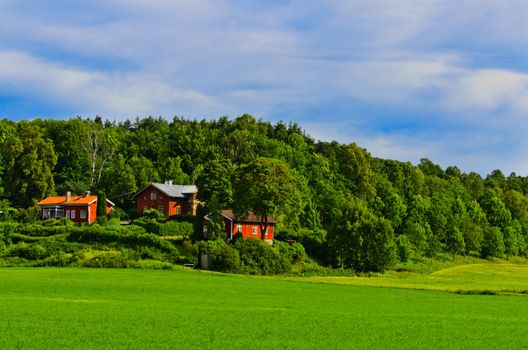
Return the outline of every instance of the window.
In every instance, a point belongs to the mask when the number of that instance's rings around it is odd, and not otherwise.
[[[206,234],[207,234],[208,230],[208,226],[204,224],[203,227],[203,233]]]
[[[70,210],[66,210],[66,218],[70,218]]]
[[[242,224],[237,224],[237,232],[242,232]]]
[[[87,211],[85,210],[81,210],[80,213],[80,218],[82,219],[86,219]]]
[[[56,218],[62,218],[64,216],[64,212],[63,209],[58,209],[56,212]]]
[[[71,219],[75,219],[76,217],[76,210],[71,210],[71,214],[70,212]]]
[[[181,215],[181,207],[177,207],[176,210],[176,215]]]
[[[158,209],[163,215],[164,212],[164,207],[163,206],[159,206]]]
[[[156,192],[151,192],[151,196],[150,194],[151,200],[156,200],[157,196]]]
[[[257,235],[258,231],[258,230],[257,226],[253,226],[252,229],[252,233],[253,235]]]

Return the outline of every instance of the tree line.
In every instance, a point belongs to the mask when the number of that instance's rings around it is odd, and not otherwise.
[[[494,257],[526,255],[528,251],[528,178],[513,173],[506,177],[499,169],[484,177],[475,172],[463,173],[455,166],[444,168],[425,158],[417,164],[373,157],[364,149],[355,144],[315,141],[296,124],[280,122],[273,124],[246,114],[232,120],[226,117],[210,120],[188,120],[178,117],[169,120],[151,117],[121,122],[104,121],[99,117],[91,119],[12,121],[5,119],[0,121],[0,210],[7,212],[9,208],[30,208],[47,196],[68,191],[80,194],[87,190],[103,193],[120,207],[122,216],[135,217],[135,208],[131,194],[151,183],[171,179],[174,183],[198,185],[200,199],[206,204],[201,214],[231,207],[242,213],[249,210],[278,219],[276,239],[300,241],[311,257],[326,265],[364,271],[383,271],[396,260],[405,261],[411,257],[433,257],[442,254]]]

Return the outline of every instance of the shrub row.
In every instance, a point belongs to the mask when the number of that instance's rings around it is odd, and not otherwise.
[[[86,243],[103,243],[105,244],[115,242],[123,244],[132,247],[147,246],[157,248],[164,252],[178,256],[178,252],[177,248],[167,241],[154,234],[145,233],[144,229],[134,225],[123,228],[118,228],[114,230],[107,229],[97,226],[81,227],[72,229],[68,238],[70,241]]]
[[[260,275],[270,275],[290,272],[293,264],[300,261],[307,259],[303,246],[297,243],[290,245],[283,242],[277,241],[271,246],[263,241],[255,239],[239,239],[233,244],[227,244],[221,240],[202,242],[199,245],[199,253],[203,254],[207,254],[209,262],[209,268],[219,271],[224,272],[238,273]]]
[[[161,236],[178,236],[184,238],[190,237],[193,232],[193,223],[184,221],[181,222],[171,221],[164,223],[159,222],[154,220],[147,220],[139,219],[134,221],[134,225],[137,225],[144,228],[146,232],[154,234]]]

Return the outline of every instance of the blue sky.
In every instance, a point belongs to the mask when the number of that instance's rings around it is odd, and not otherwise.
[[[68,1],[0,0],[0,116],[15,120],[99,115],[112,121],[148,115],[163,116],[170,119],[175,115],[196,118],[234,117],[246,113],[274,122],[281,120],[297,122],[316,139],[359,143],[375,156],[417,163],[420,158],[426,157],[443,166],[456,165],[466,172],[475,170],[485,175],[498,167],[508,175],[511,171],[528,176],[528,4],[525,0],[430,0],[238,1],[116,0]]]

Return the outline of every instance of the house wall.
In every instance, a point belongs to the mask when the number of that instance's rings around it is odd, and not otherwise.
[[[261,231],[259,223],[241,223],[233,222],[231,230],[231,221],[225,218],[227,238],[229,238],[231,233],[234,238],[239,231],[239,223],[241,226],[242,237],[245,239],[249,238],[253,238],[260,239],[261,237]],[[265,236],[265,240],[274,240],[274,226],[276,225],[269,223],[267,229],[267,235]],[[253,232],[253,228],[256,228],[256,233]]]
[[[69,211],[71,220],[77,223],[92,223],[95,221],[96,217],[97,203],[95,202],[89,205],[78,205],[72,206],[64,205],[64,216],[67,217],[67,211]],[[81,211],[86,211],[86,218],[81,218]],[[72,217],[72,212],[76,213],[73,219]]]
[[[67,205],[59,206],[63,209],[62,217],[66,217],[70,219],[76,223],[92,223],[96,220],[97,214],[97,202],[94,202],[89,205],[88,204],[84,205]],[[106,213],[109,217],[112,206],[107,202]],[[86,211],[86,218],[81,218],[81,211]],[[41,217],[43,216],[43,212],[46,206],[41,206]],[[72,213],[75,213],[73,219],[72,217]]]
[[[154,209],[159,210],[162,206],[162,212],[164,216],[176,215],[179,207],[181,211],[180,214],[195,214],[192,209],[192,206],[188,198],[171,198],[166,195],[155,187],[151,186],[136,196],[137,210],[138,215],[141,215],[145,209]],[[151,196],[155,192],[155,199]]]

